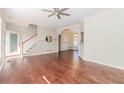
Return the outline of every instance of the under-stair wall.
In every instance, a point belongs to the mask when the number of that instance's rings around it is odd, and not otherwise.
[[[37,35],[36,39],[37,38],[33,44],[32,42],[32,45],[26,50],[26,54],[29,55],[37,55],[51,53],[58,52],[58,46],[57,48],[58,44],[57,33],[56,29],[51,28],[39,27],[38,28]],[[50,35],[51,37],[52,35],[52,42],[46,42],[46,37]]]

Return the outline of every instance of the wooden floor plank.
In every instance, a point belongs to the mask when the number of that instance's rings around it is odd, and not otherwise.
[[[64,52],[48,54],[43,55],[31,56],[23,57],[22,59],[18,57],[14,58],[10,58],[10,62],[7,62],[0,73],[0,83],[24,84],[49,84],[47,83],[56,84],[95,84],[99,83],[106,84],[110,83],[112,84],[117,83],[121,84],[124,83],[124,71],[122,70],[117,69],[109,67],[102,65],[97,64],[90,62],[83,61],[79,56],[78,58],[78,52],[76,51],[62,51]]]

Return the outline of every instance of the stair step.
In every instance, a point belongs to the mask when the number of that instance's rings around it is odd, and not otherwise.
[[[34,45],[38,45],[36,42]]]
[[[33,48],[31,47],[28,49],[31,50]]]
[[[30,47],[35,47],[37,45],[33,45]]]
[[[32,49],[28,49],[26,52],[31,52]]]
[[[31,52],[29,50],[25,52]]]
[[[38,44],[39,46],[38,42],[35,42],[32,46],[31,44],[31,48],[30,46],[26,51],[26,53],[30,53],[34,51],[33,50]]]

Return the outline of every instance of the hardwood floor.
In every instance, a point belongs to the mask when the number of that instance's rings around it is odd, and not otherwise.
[[[124,71],[122,70],[117,69],[108,67],[106,66],[84,61],[79,57],[77,55],[77,51],[62,51],[64,52],[50,54],[34,56],[19,58],[11,58],[11,62],[6,62],[1,72],[0,73],[0,83],[18,83],[29,84],[33,83],[37,84],[49,84],[47,83],[54,84],[80,84],[84,83],[89,84],[89,83],[93,84],[98,83],[124,83]]]

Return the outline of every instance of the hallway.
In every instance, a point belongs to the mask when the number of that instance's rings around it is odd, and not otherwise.
[[[86,62],[81,59],[78,55],[77,51],[61,51],[63,52],[43,55],[31,56],[23,57],[22,60],[19,58],[15,58],[11,59],[11,62],[6,62],[1,72],[0,73],[0,83],[14,83],[33,84],[45,84],[49,83],[54,84],[71,84],[90,83],[124,83],[124,71],[122,70],[116,69],[101,65],[89,62]]]

